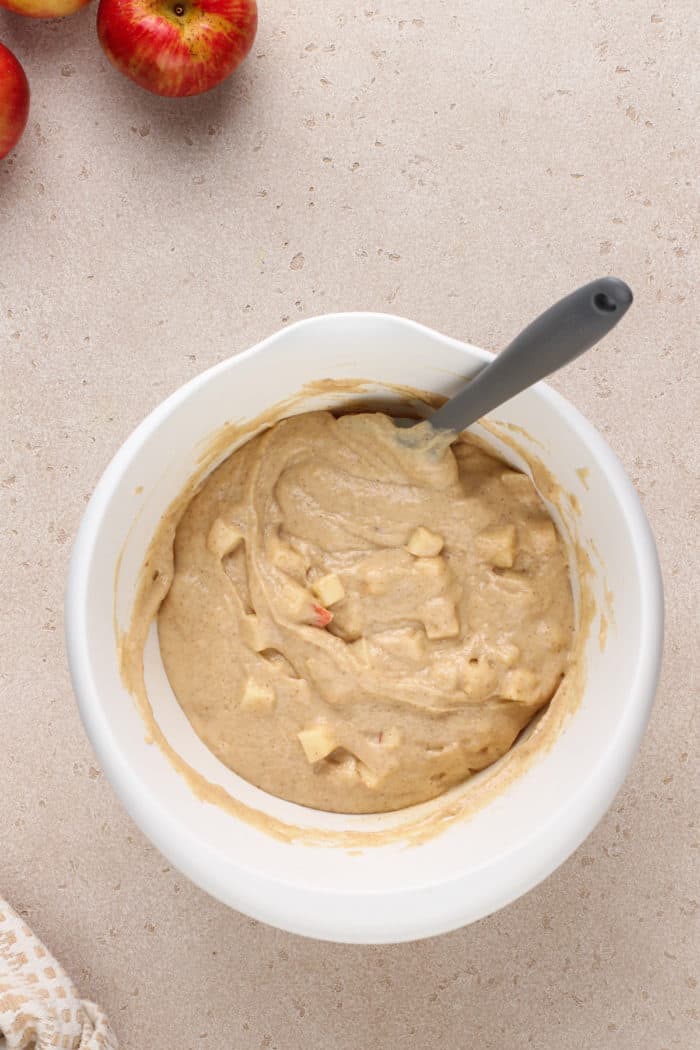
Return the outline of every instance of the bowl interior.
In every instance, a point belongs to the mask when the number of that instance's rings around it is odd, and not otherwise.
[[[654,549],[634,492],[606,445],[574,410],[545,387],[536,387],[498,409],[491,418],[527,452],[542,461],[573,500],[562,499],[558,512],[576,543],[587,551],[592,571],[590,585],[598,611],[585,648],[586,685],[582,701],[552,748],[484,808],[419,845],[408,847],[400,837],[380,846],[358,849],[282,840],[200,799],[159,748],[146,741],[143,720],[120,678],[115,627],[126,629],[143,556],[162,514],[198,470],[207,444],[224,425],[250,419],[320,380],[372,380],[369,389],[340,392],[312,386],[294,412],[366,399],[372,393],[400,402],[397,384],[451,396],[489,355],[409,322],[381,315],[353,314],[317,318],[293,327],[197,378],[157,409],[119,451],[95,493],[76,543],[67,606],[69,657],[81,711],[98,757],[130,813],[161,850],[196,882],[231,905],[289,930],[341,940],[399,940],[452,928],[494,910],[549,873],[582,840],[604,811],[624,776],[646,722],[658,668],[660,606]],[[204,777],[250,807],[295,827],[359,832],[400,828],[437,803],[390,815],[353,817],[319,813],[270,797],[227,770],[198,740],[173,697],[161,661],[154,627],[146,649],[146,683],[156,719],[172,747]],[[514,448],[486,435],[511,463],[527,466]],[[472,782],[454,790],[460,797],[479,788]]]

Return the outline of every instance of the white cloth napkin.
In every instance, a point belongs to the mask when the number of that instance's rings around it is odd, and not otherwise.
[[[106,1018],[97,1005],[80,999],[74,985],[61,966],[13,909],[0,896],[0,1050],[111,1050],[118,1050],[118,1044]]]

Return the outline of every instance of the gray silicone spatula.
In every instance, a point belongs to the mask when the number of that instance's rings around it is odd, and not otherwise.
[[[632,291],[623,281],[612,277],[604,277],[589,283],[556,303],[528,326],[489,364],[472,379],[462,391],[429,417],[430,423],[437,429],[459,433],[492,410],[520,392],[561,368],[595,345],[614,328],[626,313],[633,301]]]

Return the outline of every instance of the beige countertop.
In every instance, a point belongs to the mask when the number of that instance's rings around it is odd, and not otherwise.
[[[697,66],[700,24],[695,0],[489,0],[261,1],[261,27],[252,55],[238,75],[212,95],[177,103],[148,96],[109,67],[95,40],[94,6],[69,20],[38,25],[0,12],[0,37],[23,60],[34,92],[30,123],[20,149],[0,165],[1,546],[0,887],[74,975],[84,995],[102,1002],[128,1050],[421,1048],[687,1050],[698,1042],[698,979],[697,674],[697,435],[698,230]],[[603,272],[623,276],[637,292],[633,312],[602,348],[560,374],[554,382],[604,433],[638,487],[659,542],[668,600],[666,662],[652,722],[632,773],[602,824],[567,863],[526,898],[468,929],[421,944],[375,948],[333,946],[284,935],[228,910],[189,884],[136,831],[97,766],[79,722],[65,663],[61,606],[70,547],[88,496],[113,452],[145,414],[184,380],[295,319],[329,310],[367,308],[400,313],[494,350],[554,299]]]

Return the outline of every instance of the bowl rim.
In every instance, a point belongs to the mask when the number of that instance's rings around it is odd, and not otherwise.
[[[459,893],[460,883],[471,877],[459,872],[437,883],[394,891],[300,886],[278,874],[261,879],[271,890],[285,891],[285,904],[280,904],[273,892],[260,893],[261,872],[255,871],[255,884],[231,886],[231,861],[222,879],[217,872],[213,846],[205,858],[199,839],[197,852],[180,844],[188,829],[139,778],[120,750],[113,746],[111,730],[99,700],[99,690],[91,670],[87,637],[88,583],[96,542],[116,486],[146,440],[166,419],[203,386],[241,362],[268,351],[292,331],[321,324],[381,322],[419,333],[488,362],[493,354],[399,315],[364,311],[350,311],[316,315],[279,330],[250,347],[219,362],[176,389],[144,418],[118,449],[101,476],[86,509],[73,545],[65,599],[65,628],[68,663],[80,715],[94,751],[111,784],[133,821],[169,860],[201,888],[228,905],[286,931],[328,940],[352,943],[385,943],[412,940],[453,930],[504,907],[547,877],[581,844],[603,816],[628,773],[649,719],[661,668],[664,616],[663,584],[655,542],[638,495],[617,457],[592,424],[567,400],[543,382],[532,387],[581,438],[612,483],[633,542],[641,595],[639,658],[628,701],[612,737],[574,794],[510,852],[502,853],[486,866],[518,857],[507,878],[494,878],[476,900]],[[344,913],[330,921],[317,905],[320,899],[343,904]],[[377,905],[361,922],[352,904],[373,898]],[[252,870],[236,863],[242,881],[251,880]]]

